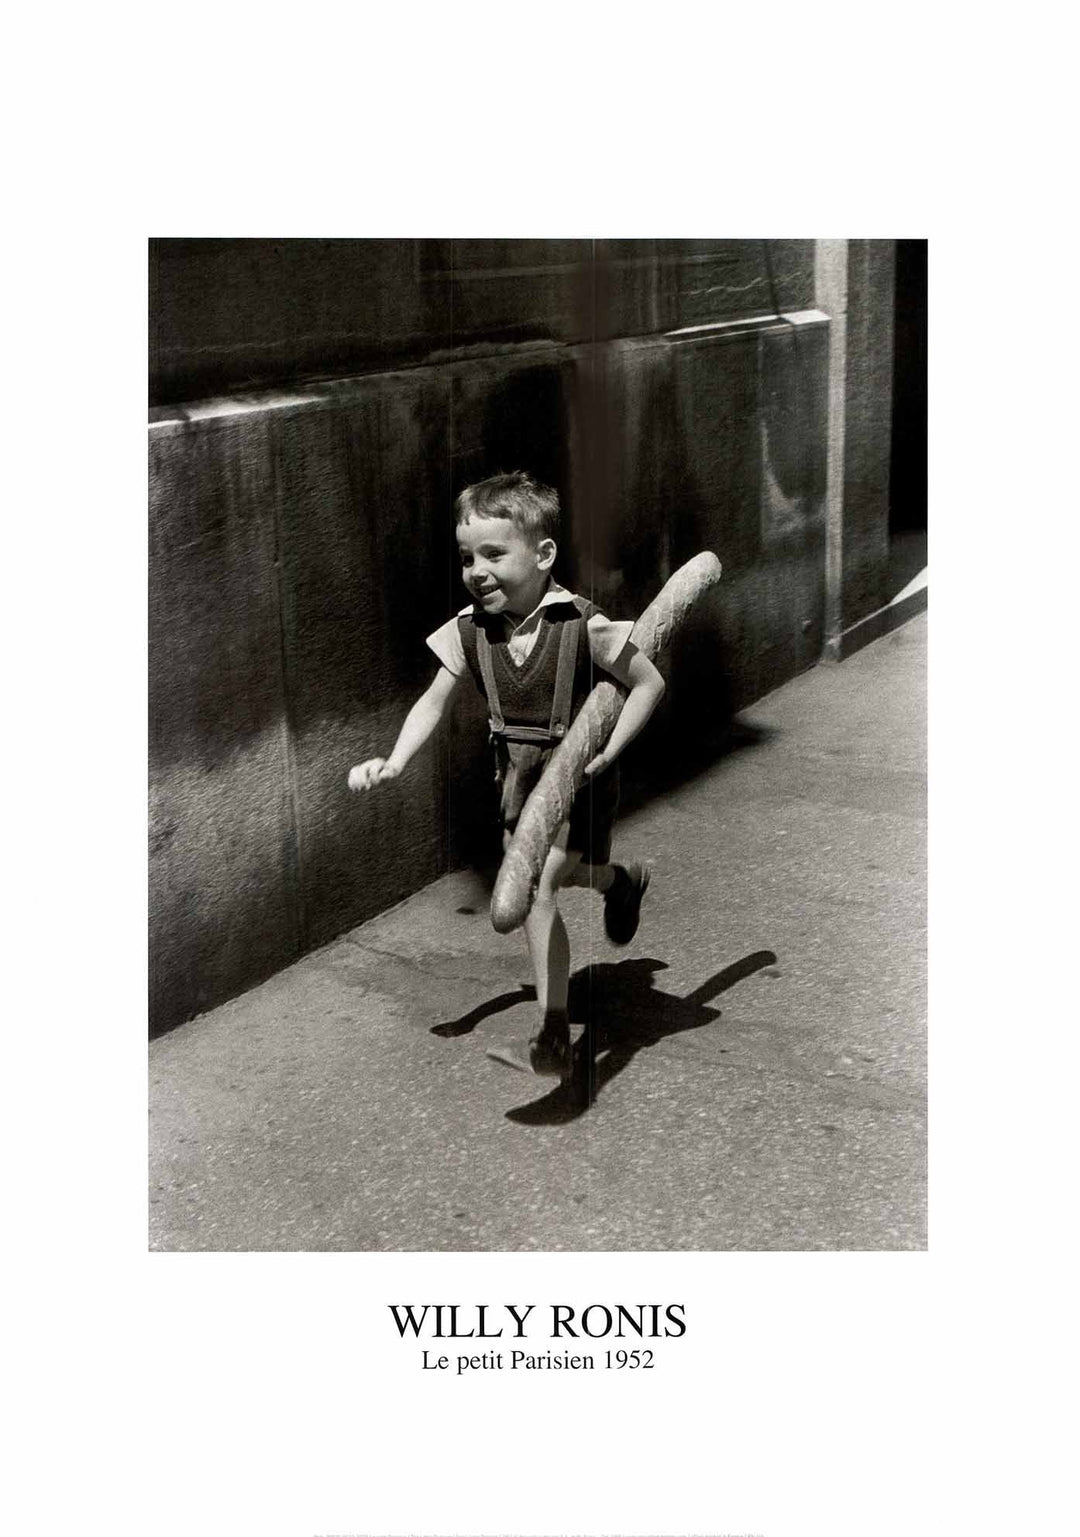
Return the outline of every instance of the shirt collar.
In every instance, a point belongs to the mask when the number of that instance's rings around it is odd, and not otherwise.
[[[536,607],[516,625],[511,624],[509,616],[504,616],[504,621],[510,634],[515,634],[529,627],[544,607],[556,603],[566,602],[571,596],[568,591],[556,582],[551,581]]]

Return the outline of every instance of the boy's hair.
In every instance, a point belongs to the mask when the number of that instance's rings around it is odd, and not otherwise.
[[[457,526],[471,518],[507,518],[523,533],[537,543],[544,539],[558,540],[560,521],[560,503],[557,491],[536,481],[527,472],[519,471],[507,474],[499,474],[466,487],[455,501],[455,518]]]

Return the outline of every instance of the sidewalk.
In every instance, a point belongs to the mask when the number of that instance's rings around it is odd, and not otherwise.
[[[572,1020],[590,1010],[599,1027],[598,1094],[591,1108],[486,1058],[487,1046],[526,1038],[533,1020],[524,937],[495,935],[477,879],[453,874],[239,998],[150,1043],[150,1248],[165,1250],[662,1250],[912,1249],[925,1247],[925,675],[927,615],[922,614],[839,665],[820,665],[743,713],[763,737],[618,824],[615,855],[652,858],[655,872],[637,939],[624,951],[605,942],[598,898],[576,891],[563,896],[576,976]]]

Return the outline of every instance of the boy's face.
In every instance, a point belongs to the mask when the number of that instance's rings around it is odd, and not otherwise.
[[[509,519],[472,517],[457,527],[456,532],[465,587],[486,613],[526,617],[535,607],[543,593],[556,552],[555,541],[545,538],[535,543]]]

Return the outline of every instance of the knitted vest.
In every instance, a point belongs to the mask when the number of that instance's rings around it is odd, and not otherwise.
[[[493,735],[508,740],[555,744],[581,708],[592,686],[591,656],[586,631],[587,619],[597,611],[594,605],[574,594],[563,601],[546,605],[540,612],[540,629],[532,650],[519,668],[510,657],[502,620],[476,609],[457,618],[466,662],[478,687],[487,699]],[[568,690],[564,679],[562,719],[552,721],[561,651],[572,680]],[[490,675],[497,697],[493,699],[484,677],[485,666],[483,652],[486,637]]]

